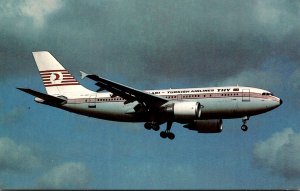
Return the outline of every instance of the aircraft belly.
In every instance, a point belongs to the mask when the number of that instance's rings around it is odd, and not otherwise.
[[[240,98],[226,98],[218,99],[214,98],[216,99],[210,99],[202,100],[201,103],[204,106],[202,110],[201,117],[201,118],[205,119],[209,119],[224,118],[222,119],[231,118],[238,118],[246,116],[251,116],[260,114],[272,110],[271,104],[269,100],[257,98],[251,98],[251,100],[245,101],[244,101]]]
[[[101,119],[111,120],[115,121],[134,122],[138,122],[145,121],[144,117],[140,115],[133,113],[129,113],[127,112],[133,110],[132,105],[128,104],[124,105],[124,103],[122,102],[106,102],[102,103],[96,103],[94,107],[90,108],[88,103],[74,104],[65,104],[64,109],[69,111],[72,112],[84,115]]]
[[[258,98],[252,98],[251,101],[244,101],[240,100],[238,103],[238,112],[244,115],[245,116],[257,115],[272,110],[272,109],[273,108],[269,107],[271,103],[270,100]]]
[[[253,98],[247,101],[244,101],[240,98],[236,98],[231,97],[227,98],[210,98],[198,100],[203,106],[201,113],[201,119],[221,119],[240,118],[246,116],[250,116],[260,114],[272,110],[271,104],[269,100],[257,98]],[[140,113],[135,113],[134,108],[137,103],[131,102],[133,103],[124,104],[124,102],[103,102],[99,103],[95,103],[92,108],[90,103],[77,103],[67,104],[61,107],[64,109],[68,111],[96,118],[116,121],[133,122],[144,122],[149,120],[147,115]],[[164,118],[160,119],[153,117],[160,121],[164,121]]]
[[[201,117],[201,118],[206,119],[226,118],[234,118],[237,114],[238,116],[237,109],[237,101],[236,99],[228,98],[216,99],[218,98],[211,98],[213,99],[207,98],[209,99],[201,100],[201,104],[205,107],[202,108]]]

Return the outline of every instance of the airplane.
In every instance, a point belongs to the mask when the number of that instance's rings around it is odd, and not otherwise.
[[[282,104],[282,99],[275,96],[269,91],[251,87],[235,86],[196,88],[174,89],[148,90],[142,91],[104,78],[94,74],[88,74],[81,71],[81,79],[87,78],[96,82],[94,84],[100,88],[96,91],[92,91],[82,86],[48,51],[33,52],[33,56],[39,71],[47,93],[40,92],[26,88],[16,88],[35,97],[35,102],[47,105],[85,116],[114,121],[125,122],[143,122],[146,129],[157,131],[160,129],[160,125],[166,123],[166,129],[160,132],[160,137],[172,140],[176,137],[171,131],[172,124],[175,122],[183,125],[183,127],[200,133],[220,133],[223,129],[223,119],[241,118],[243,123],[241,127],[242,131],[247,131],[248,127],[246,124],[250,117],[270,111],[276,108]]]

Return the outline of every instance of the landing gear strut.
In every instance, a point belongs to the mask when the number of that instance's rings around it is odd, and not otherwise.
[[[167,138],[167,137],[171,140],[173,140],[175,138],[175,134],[170,131],[172,126],[173,121],[172,123],[172,121],[168,121],[167,123],[167,127],[166,130],[161,132],[160,135],[162,138]]]
[[[148,130],[153,129],[154,131],[158,131],[160,128],[159,124],[155,122],[146,122],[144,125],[144,127]]]
[[[243,126],[242,124],[241,128],[244,132],[248,130],[248,126],[246,124],[249,119],[249,117],[247,116],[242,118]]]

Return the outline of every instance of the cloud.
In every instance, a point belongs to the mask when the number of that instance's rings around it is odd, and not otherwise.
[[[35,24],[40,27],[44,25],[45,19],[46,16],[56,11],[61,8],[62,4],[62,1],[60,0],[45,0],[38,2],[37,2],[33,0],[28,0],[24,2],[20,9],[21,11],[24,15],[25,16],[31,17],[34,21]]]
[[[252,68],[248,70],[238,73],[229,77],[224,80],[217,82],[217,86],[218,85],[222,86],[231,85],[235,85],[237,84],[243,86],[251,86],[255,83],[256,87],[264,88],[271,89],[269,90],[275,89],[279,86],[283,86],[283,84],[288,84],[290,81],[290,79],[286,77],[283,73],[282,65],[285,64],[285,61],[271,59],[271,62],[270,60],[261,65],[256,68]],[[211,85],[215,84],[216,82],[213,82]],[[276,76],[276,78],[273,77]]]
[[[183,189],[190,188],[192,184],[195,188],[198,182],[197,177],[197,171],[192,165],[188,164],[182,164],[166,163],[161,161],[156,163],[141,162],[141,163],[138,162],[130,165],[121,163],[116,163],[118,171],[123,173],[112,174],[108,171],[110,177],[115,177],[115,183],[110,180],[104,179],[103,185],[107,184],[107,182],[111,182],[108,186],[103,188],[108,189],[164,189]],[[201,182],[205,180],[202,179]]]
[[[89,175],[88,171],[86,167],[83,163],[69,162],[55,167],[48,172],[39,179],[39,185],[40,187],[49,189],[49,188],[53,189],[82,188],[86,186],[89,180]]]
[[[59,0],[43,0],[39,1],[29,0],[5,0],[0,2],[0,36],[1,40],[0,49],[0,63],[1,67],[0,76],[0,81],[12,76],[16,77],[19,73],[25,74],[32,73],[31,69],[29,69],[35,65],[30,65],[33,61],[31,53],[37,46],[39,47],[46,42],[39,42],[41,36],[43,36],[44,29],[50,16],[51,16],[63,7],[63,2]],[[20,68],[17,71],[16,68]]]
[[[28,148],[30,147],[15,143],[12,139],[6,137],[2,137],[1,139],[0,137],[0,171],[8,170],[19,171],[24,171],[34,169],[40,166],[40,162],[39,158],[35,155],[31,148]]]
[[[294,89],[299,90],[300,88],[300,82],[299,84],[300,78],[300,67],[296,68],[292,73],[291,71],[290,79],[289,83],[290,83],[289,85]]]
[[[262,167],[267,169],[271,172],[284,177],[287,179],[300,179],[300,133],[295,133],[291,128],[287,128],[282,131],[274,134],[271,137],[264,141],[257,143],[253,149],[254,159],[255,164],[259,167]]]
[[[6,188],[6,183],[2,180],[0,180],[0,187],[2,188]]]
[[[88,1],[64,1],[64,5],[59,7],[60,3],[53,3],[51,15],[43,25],[42,33],[37,33],[35,29],[27,28],[21,33],[14,30],[13,26],[8,29],[4,26],[6,33],[4,52],[7,58],[3,60],[10,64],[5,65],[1,73],[5,77],[15,68],[25,68],[17,71],[24,76],[28,74],[28,68],[34,66],[30,51],[35,50],[50,50],[56,58],[74,71],[81,70],[83,66],[89,72],[93,71],[100,74],[115,74],[131,82],[140,81],[149,81],[154,82],[178,80],[184,81],[188,79],[195,84],[221,81],[231,76],[259,67],[269,58],[285,56],[295,61],[300,61],[299,44],[298,36],[300,29],[298,20],[300,13],[296,10],[300,3],[296,1],[258,1],[230,1]],[[32,18],[39,22],[37,15],[42,13],[35,13],[36,7],[43,3],[32,7],[27,5],[18,11],[27,18]],[[16,54],[7,55],[15,51],[20,51],[19,58],[24,60],[21,65],[16,59]],[[37,70],[29,70],[33,73]]]
[[[32,19],[35,26],[38,27],[42,27],[44,24],[47,15],[48,15],[60,9],[62,5],[62,1],[60,0],[43,0],[38,2],[33,0],[24,0],[18,1],[10,0],[6,0],[1,3],[0,8],[1,12],[0,14],[0,18],[4,19],[18,19],[17,26],[23,26],[24,28],[24,17],[27,18],[25,17]]]
[[[7,125],[11,125],[11,124],[19,122],[23,117],[23,116],[25,113],[24,109],[19,107],[15,107],[10,110],[11,111],[5,112],[0,110],[1,111],[0,122],[1,123]]]
[[[299,27],[299,25],[293,25],[296,21],[295,15],[298,15],[297,11],[300,7],[299,3],[298,2],[286,1],[277,1],[268,0],[264,1],[257,1],[256,6],[255,5],[256,9],[255,8],[256,15],[255,15],[259,23],[265,28],[269,28],[269,30],[272,29],[277,28],[277,26],[282,26],[281,30],[276,31],[272,36],[274,37],[273,35],[277,36],[278,35],[288,35],[291,31],[295,29],[295,27]]]

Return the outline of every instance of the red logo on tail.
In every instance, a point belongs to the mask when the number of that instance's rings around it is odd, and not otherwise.
[[[54,72],[56,73],[52,73],[50,77],[50,82],[53,84],[60,84],[62,82],[63,78],[63,76],[61,72]]]

